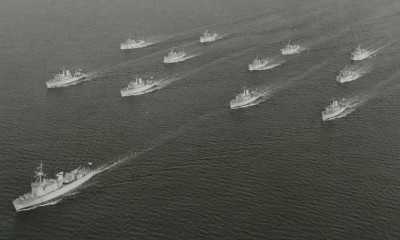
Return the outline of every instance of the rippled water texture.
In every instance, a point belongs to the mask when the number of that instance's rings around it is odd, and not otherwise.
[[[1,193],[0,214],[0,238],[25,239],[400,239],[400,163],[399,159],[400,127],[400,42],[400,2],[395,0],[373,1],[350,0],[336,1],[209,0],[83,1],[0,1],[0,185]],[[30,190],[34,170],[41,160],[48,176],[91,162],[104,170],[81,188],[65,197],[33,210],[15,213],[11,200]],[[63,67],[82,70],[91,76],[82,83],[64,88],[46,90],[45,82]],[[163,81],[158,90],[143,95],[121,98],[119,91],[137,74]],[[229,103],[244,86],[264,92],[263,99],[250,107],[230,110]],[[340,118],[322,123],[321,113],[333,97],[346,99],[353,108]],[[358,79],[341,85],[335,80],[336,76],[346,65],[358,67],[366,73]],[[154,43],[144,48],[125,51],[119,50],[119,45],[132,33]],[[261,71],[248,72],[247,66],[257,56],[276,60],[281,65]],[[179,63],[166,65],[161,60],[173,47],[184,50],[191,58]],[[359,45],[377,51],[369,58],[357,63],[350,60],[350,52]],[[279,51],[289,39],[305,48],[300,54],[281,56]],[[220,34],[223,38],[206,45],[198,43],[200,34],[207,28]]]

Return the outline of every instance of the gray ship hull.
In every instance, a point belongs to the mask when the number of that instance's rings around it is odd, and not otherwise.
[[[61,187],[54,191],[39,197],[36,197],[30,200],[20,201],[17,199],[13,201],[13,204],[16,210],[16,211],[20,211],[27,210],[38,205],[40,205],[55,199],[62,196],[71,191],[77,188],[90,179],[96,174],[96,171],[92,171],[83,177]]]

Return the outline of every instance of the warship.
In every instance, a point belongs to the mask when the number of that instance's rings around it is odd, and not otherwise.
[[[343,101],[332,100],[332,103],[326,107],[324,111],[322,113],[322,117],[323,121],[326,121],[331,120],[336,117],[343,113],[348,107],[348,105],[344,103],[345,99],[341,100]]]
[[[69,192],[77,188],[95,175],[96,171],[91,170],[89,167],[79,167],[76,169],[66,173],[60,172],[57,174],[55,179],[47,178],[43,171],[43,167],[42,162],[39,167],[36,169],[35,174],[36,179],[31,185],[31,192],[23,195],[13,200],[13,204],[16,210],[17,211],[28,210],[35,206],[39,206],[64,195]]]
[[[136,40],[131,36],[123,43],[121,43],[120,49],[123,50],[131,49],[140,48],[144,47],[148,45],[144,40]]]
[[[355,80],[358,78],[360,78],[362,75],[362,73],[346,66],[343,70],[341,70],[336,78],[337,81],[341,83],[342,83]]]
[[[271,63],[267,60],[269,59],[259,59],[257,56],[250,65],[249,63],[249,71],[260,70],[264,70],[269,63]]]
[[[47,88],[51,88],[62,87],[70,85],[77,82],[78,81],[83,79],[88,76],[87,75],[80,72],[82,70],[77,71],[73,74],[68,70],[63,69],[61,73],[56,74],[53,79],[49,80],[46,82]]]
[[[362,49],[360,45],[358,45],[358,46],[351,54],[351,60],[352,60],[356,61],[365,59],[370,57],[371,56],[371,52],[366,49]]]
[[[136,77],[136,79],[128,84],[128,86],[120,91],[121,92],[121,96],[124,97],[128,96],[144,94],[158,85],[158,83],[152,80],[152,78],[149,80],[144,80],[141,78]]]
[[[217,33],[213,32],[208,32],[208,30],[206,30],[200,38],[200,42],[203,43],[216,41],[218,37]]]
[[[281,48],[281,54],[284,55],[296,54],[301,52],[303,50],[299,45],[295,44],[291,44],[289,39],[289,41],[285,46],[282,50]]]
[[[170,52],[169,52],[167,56],[164,56],[164,63],[173,63],[185,60],[186,53],[185,55],[184,51],[178,52],[174,51],[173,47]]]
[[[251,93],[248,89],[244,88],[243,87],[243,92],[239,94],[236,95],[235,99],[231,100],[230,103],[230,108],[233,109],[234,109],[246,106],[254,102],[260,98],[262,97],[262,95],[255,91],[251,91]]]

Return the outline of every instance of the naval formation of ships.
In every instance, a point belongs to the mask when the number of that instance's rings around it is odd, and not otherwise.
[[[40,206],[59,198],[79,187],[94,176],[97,172],[87,167],[80,167],[69,172],[59,172],[54,179],[46,177],[43,171],[42,163],[35,172],[36,180],[31,185],[31,192],[16,198],[13,202],[16,211],[32,209],[36,206]],[[153,80],[153,78],[147,79],[136,77],[133,81],[129,82],[127,86],[119,91],[123,97],[139,95],[154,91],[159,85],[159,81]],[[69,86],[78,83],[88,76],[79,70],[73,73],[69,70],[63,69],[61,73],[56,74],[53,79],[46,82],[47,88],[53,88]],[[264,94],[255,89],[251,90],[243,87],[243,92],[239,93],[230,102],[230,109],[236,109],[254,105],[262,98]],[[334,119],[346,112],[349,107],[344,98],[341,101],[333,100],[325,109],[322,113],[322,120],[326,121]],[[336,80],[341,83],[349,82],[361,77],[363,73],[354,68],[346,66],[337,76]],[[121,50],[125,50],[142,48],[152,44],[142,39],[135,39],[131,36],[119,46]],[[189,58],[183,50],[177,52],[173,47],[163,59],[163,63],[170,64],[180,62]],[[266,58],[261,59],[257,56],[248,66],[248,71],[258,71],[272,68],[270,59]],[[359,61],[371,57],[372,52],[367,49],[363,49],[359,45],[351,54],[350,59],[354,61]],[[289,55],[301,53],[304,49],[299,44],[294,44],[289,41],[280,51],[282,55]],[[207,29],[200,38],[200,44],[208,43],[216,41],[222,38],[215,32],[209,32]]]

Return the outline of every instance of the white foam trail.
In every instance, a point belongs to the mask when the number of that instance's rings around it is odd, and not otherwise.
[[[124,162],[128,160],[133,159],[138,157],[144,153],[149,151],[153,149],[155,147],[153,146],[149,146],[142,150],[137,152],[131,152],[124,156],[118,159],[112,163],[110,164],[105,164],[101,166],[94,170],[96,173],[95,175],[99,174],[103,172],[111,169]]]
[[[274,68],[282,64],[278,63],[280,64],[276,63],[278,64],[272,64],[270,63],[268,64],[263,68],[258,69],[261,70],[266,70]]]
[[[161,89],[171,84],[176,81],[181,79],[185,77],[186,76],[175,76],[177,77],[166,78],[162,80],[159,81],[159,84],[156,89]]]
[[[374,45],[367,47],[366,48],[369,53],[369,56],[371,56],[375,55],[380,51],[389,46],[395,43],[396,42],[398,41],[396,40],[391,42],[390,42],[380,47],[374,47]]]

